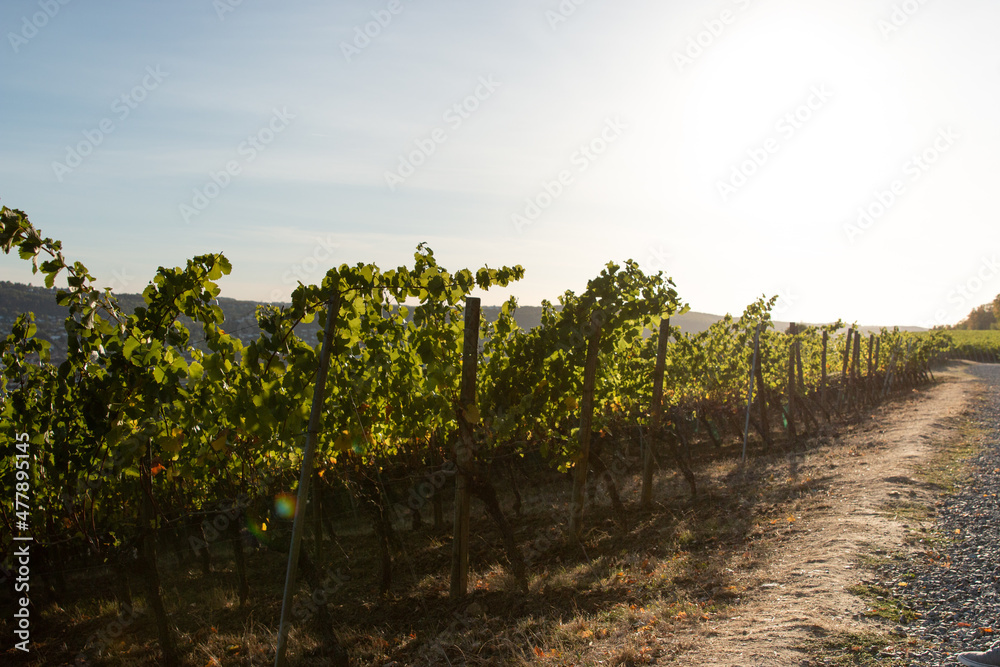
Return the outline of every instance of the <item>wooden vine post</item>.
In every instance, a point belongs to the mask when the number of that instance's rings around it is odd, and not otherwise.
[[[760,322],[755,327],[753,351],[749,375],[749,383],[747,399],[747,408],[744,426],[744,438],[742,456],[742,461],[746,460],[750,421],[751,410],[753,401],[754,383],[754,378],[758,363],[759,349]]]
[[[322,494],[322,481],[318,467],[313,470],[312,487],[311,485],[312,497],[312,517],[313,523],[312,527],[313,537],[315,541],[318,558],[322,549],[323,537],[323,517]]]
[[[847,332],[842,363],[841,384],[840,393],[838,399],[838,412],[843,410],[844,403],[848,390],[848,367],[851,349],[851,343],[854,332],[853,328],[849,328]]]
[[[898,348],[894,345],[888,363],[882,394],[883,399],[886,397],[892,386],[894,372]]]
[[[762,370],[763,360],[762,362],[763,352],[758,338],[758,342],[754,344],[757,351],[756,358],[756,363],[753,370],[756,380],[760,415],[761,429],[765,444],[769,447],[771,446],[770,433],[770,427],[768,417],[767,392],[767,386],[764,381]]]
[[[595,382],[602,328],[600,311],[595,311],[591,316],[590,325],[591,331],[588,337],[587,352],[584,373],[583,392],[579,432],[580,448],[575,463],[568,532],[577,541],[582,534],[582,522],[584,506],[584,499],[589,461],[589,457],[594,401]]]
[[[153,497],[151,466],[152,461],[151,442],[147,441],[145,454],[140,459],[140,532],[141,538],[139,555],[142,566],[141,571],[148,605],[153,612],[162,656],[162,664],[168,667],[173,667],[180,664],[174,634],[169,624],[169,619],[162,600],[157,560],[155,534],[155,511]]]
[[[455,449],[456,469],[456,487],[450,593],[451,600],[463,599],[468,592],[468,560],[470,536],[470,506],[471,498],[469,484],[474,452],[473,425],[467,417],[468,412],[476,409],[476,388],[479,345],[480,299],[476,297],[467,297],[465,310],[460,407],[458,418],[459,434]]]
[[[904,380],[912,383],[916,379],[910,377],[911,373],[911,360],[912,340],[908,339],[907,341],[906,354],[903,364],[903,374]]]
[[[798,384],[797,387],[800,392],[805,392],[804,370],[802,361],[801,344],[801,340],[797,339],[794,342],[795,361],[797,369]]]
[[[820,401],[826,411],[827,367],[827,363],[828,341],[829,337],[828,333],[825,329],[822,334],[821,376],[820,395]]]
[[[800,394],[797,398],[797,405],[804,423],[806,423],[807,418],[818,427],[816,422],[805,401],[806,387],[804,376],[804,367],[802,359],[802,349],[801,340],[797,339],[794,344],[795,355],[795,359],[797,370],[797,390]],[[808,433],[808,425],[805,425],[806,430]]]
[[[876,337],[874,333],[870,333],[868,342],[867,359],[866,393],[867,399],[874,404],[875,399],[874,392],[874,350]]]
[[[860,409],[863,402],[863,394],[857,389],[860,384],[860,377],[861,373],[860,362],[860,348],[861,332],[856,332],[854,337],[853,348],[853,359],[851,373],[852,386],[855,387],[853,394],[856,409]]]
[[[867,369],[867,373],[869,380],[872,376],[873,372],[873,354],[875,343],[875,334],[871,332],[869,339],[868,350]]]
[[[657,440],[662,420],[662,402],[665,362],[669,333],[669,318],[660,321],[657,353],[653,381],[653,392],[650,419],[650,436],[647,440],[643,460],[643,471],[640,504],[641,509],[645,510],[650,508],[652,500],[652,487],[654,467],[653,444]]]
[[[296,573],[301,547],[301,541],[305,525],[305,511],[308,498],[320,418],[323,402],[334,329],[339,314],[340,302],[340,293],[334,292],[328,303],[326,327],[320,356],[303,457],[297,494],[280,621],[275,663],[276,667],[286,667],[287,640],[291,622],[292,603],[294,598]]]
[[[791,322],[788,333],[792,338],[788,351],[788,357],[787,366],[788,370],[786,390],[787,394],[787,406],[788,406],[786,418],[788,435],[794,440],[797,436],[794,422],[795,408],[795,391],[796,375],[795,352],[795,341],[794,337],[797,330],[796,324]]]

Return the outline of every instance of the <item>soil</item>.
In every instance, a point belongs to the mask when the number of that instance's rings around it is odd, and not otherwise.
[[[892,514],[887,508],[913,503],[932,507],[941,488],[915,479],[915,467],[928,462],[941,444],[956,440],[971,398],[978,392],[976,381],[958,366],[937,375],[938,384],[916,391],[901,403],[895,401],[871,412],[872,418],[844,428],[828,447],[808,448],[808,454],[789,457],[790,474],[827,480],[826,492],[797,506],[794,529],[786,532],[770,558],[743,576],[755,586],[732,611],[690,632],[690,637],[681,632],[670,640],[688,648],[664,664],[733,666],[798,665],[808,658],[802,648],[810,641],[836,633],[861,633],[873,627],[864,616],[866,602],[847,590],[864,578],[859,569],[864,557],[921,548],[906,536],[920,530],[919,519]],[[849,457],[829,455],[829,449],[844,450],[857,454]]]

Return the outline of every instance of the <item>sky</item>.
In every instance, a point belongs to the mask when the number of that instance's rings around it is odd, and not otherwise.
[[[989,0],[727,0],[708,2],[551,0],[484,3],[425,0],[168,0],[155,1],[3,0],[0,51],[0,204],[24,210],[45,235],[63,241],[65,254],[118,292],[141,292],[160,266],[179,266],[195,255],[223,251],[235,268],[220,281],[223,297],[284,301],[299,281],[316,284],[331,266],[371,261],[384,268],[411,264],[417,243],[426,242],[448,269],[522,264],[526,277],[509,288],[482,294],[484,304],[498,304],[513,293],[524,306],[583,289],[608,261],[636,260],[647,272],[664,271],[694,311],[738,314],[759,295],[778,296],[775,319],[889,325],[953,324],[1000,292],[1000,238],[995,196],[1000,167],[1000,4]],[[0,279],[41,284],[26,261],[0,255]]]

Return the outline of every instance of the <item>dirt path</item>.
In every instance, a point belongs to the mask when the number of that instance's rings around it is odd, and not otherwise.
[[[866,609],[863,601],[846,590],[864,576],[856,570],[860,555],[878,550],[897,551],[903,548],[905,535],[912,522],[886,515],[887,503],[907,501],[933,505],[934,492],[912,478],[914,466],[928,459],[934,444],[958,437],[959,417],[976,391],[974,379],[960,369],[938,375],[939,384],[914,393],[912,398],[875,410],[874,418],[842,429],[832,445],[809,450],[805,455],[788,459],[794,473],[803,477],[829,478],[828,492],[797,509],[795,528],[784,535],[764,569],[749,573],[751,580],[763,582],[747,594],[749,599],[728,617],[721,618],[695,636],[674,638],[691,647],[666,664],[723,666],[798,665],[807,657],[796,646],[832,632],[860,632],[870,626],[859,615]]]

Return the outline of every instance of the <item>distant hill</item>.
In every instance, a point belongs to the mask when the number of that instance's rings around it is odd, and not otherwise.
[[[55,303],[57,288],[48,288],[4,281],[0,281],[0,337],[8,335],[14,322],[19,315],[26,312],[34,312],[38,338],[51,342],[52,361],[58,363],[66,358],[66,336],[64,323],[68,313],[68,309]],[[226,331],[245,341],[254,339],[260,334],[254,314],[259,303],[219,297],[219,304],[224,314]],[[115,294],[122,309],[130,314],[145,302],[141,294],[126,294]],[[198,345],[199,335],[190,319],[181,317],[182,321],[192,333],[192,343]]]
[[[25,312],[34,312],[38,328],[38,337],[51,343],[53,360],[57,362],[65,359],[65,334],[64,323],[67,313],[66,308],[56,305],[55,290],[0,280],[0,336],[6,336],[18,315]],[[218,302],[225,316],[224,329],[245,342],[258,338],[259,332],[254,313],[260,302],[239,300],[221,297]],[[685,333],[699,333],[723,317],[694,311],[672,318],[670,323]],[[514,317],[521,328],[530,329],[540,324],[542,311],[541,306],[519,306]],[[145,303],[141,294],[116,294],[117,299],[126,313]],[[300,335],[305,339],[317,338],[319,333],[316,321],[304,326]],[[482,306],[483,318],[491,322],[498,318],[500,306]],[[192,332],[192,342],[197,346],[200,333],[194,329],[190,320],[182,317],[182,321]],[[878,332],[881,326],[861,326],[863,333]],[[787,328],[788,322],[775,321],[775,328],[781,332]],[[927,330],[917,327],[899,327],[906,331],[922,331]]]
[[[671,324],[677,326],[685,333],[697,333],[703,331],[715,322],[721,320],[721,316],[691,311],[685,314],[671,319]],[[859,325],[858,329],[864,334],[877,333],[884,327],[891,330],[894,325]],[[775,330],[784,331],[789,327],[790,321],[772,320]],[[919,332],[929,330],[925,328],[911,326],[899,326],[900,331]],[[818,326],[827,323],[818,323],[796,322],[800,326]]]

